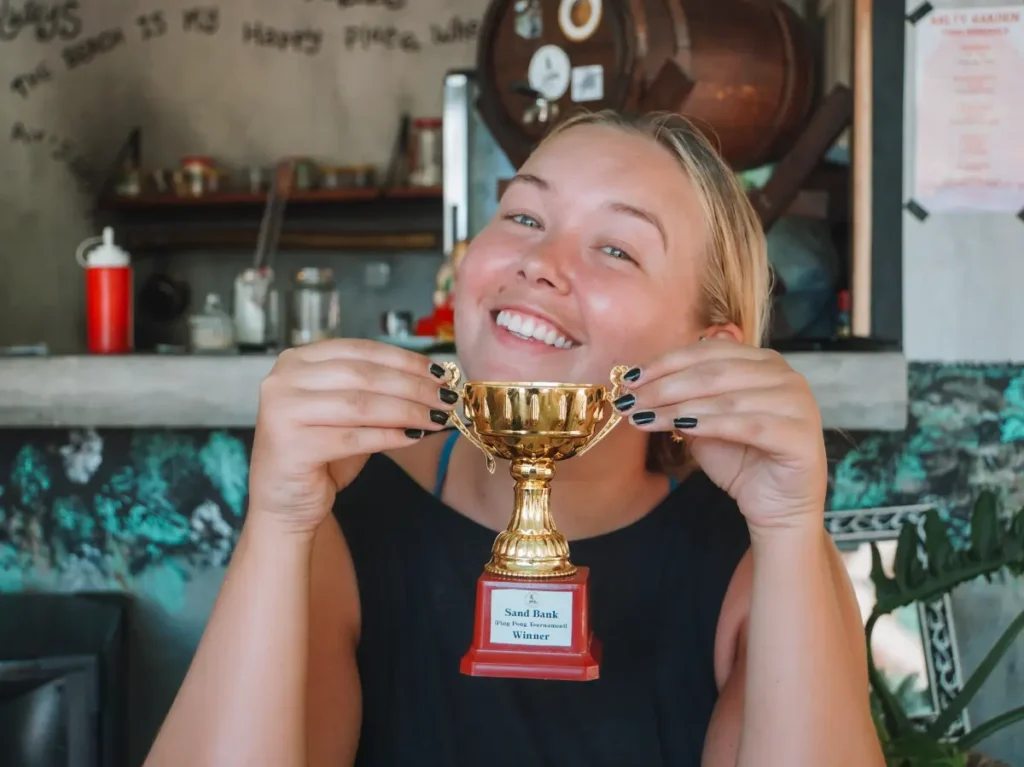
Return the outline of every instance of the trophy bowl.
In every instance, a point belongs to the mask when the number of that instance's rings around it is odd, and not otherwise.
[[[608,398],[607,386],[599,385],[547,383],[485,383],[466,383],[463,391],[462,406],[471,428],[492,455],[507,460],[561,460],[573,457],[594,438],[598,424],[606,414]]]
[[[485,453],[488,469],[493,472],[495,457],[509,461],[514,484],[514,502],[512,516],[507,529],[499,533],[493,545],[491,559],[485,566],[486,572],[508,578],[531,579],[563,578],[573,576],[578,569],[570,562],[568,540],[556,529],[550,510],[550,490],[556,462],[582,455],[607,435],[620,419],[610,402],[621,391],[621,376],[626,367],[616,367],[611,375],[612,387],[596,384],[517,382],[468,382],[459,388],[460,373],[454,363],[448,363],[449,385],[459,393],[466,422],[453,412],[451,421],[467,439]]]

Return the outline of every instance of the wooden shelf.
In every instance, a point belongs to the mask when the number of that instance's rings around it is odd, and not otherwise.
[[[290,198],[286,207],[278,246],[280,250],[377,251],[440,251],[443,222],[442,199],[438,189],[379,190],[347,189],[305,192]],[[125,245],[138,254],[195,250],[241,250],[255,247],[265,206],[265,195],[221,193],[194,198],[171,195],[146,195],[135,197],[108,197],[96,202],[98,223],[113,227]]]
[[[254,228],[227,230],[200,228],[193,230],[170,227],[141,229],[129,227],[119,229],[119,237],[130,252],[167,254],[179,251],[212,250],[221,251],[251,251],[257,246],[258,230]],[[310,232],[293,232],[285,231],[281,234],[278,247],[280,251],[435,251],[441,248],[439,235],[428,232],[412,232],[402,233],[380,232],[354,233],[318,231]]]
[[[235,188],[195,197],[148,191],[132,196],[115,193],[120,167],[145,167],[141,156],[142,130],[134,129],[115,160],[93,207],[97,225],[114,227],[118,238],[136,255],[159,252],[170,255],[176,251],[251,250],[255,247],[268,196]],[[284,250],[368,251],[373,250],[440,251],[443,225],[442,187],[374,188],[348,187],[335,189],[292,190],[285,205],[278,248]]]

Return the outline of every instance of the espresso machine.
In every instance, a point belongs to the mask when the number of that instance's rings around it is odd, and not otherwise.
[[[442,177],[444,214],[443,245],[445,256],[451,259],[457,243],[470,241],[495,214],[498,206],[498,183],[513,176],[516,170],[487,128],[476,107],[480,86],[474,70],[452,70],[445,75],[443,91],[443,158]]]

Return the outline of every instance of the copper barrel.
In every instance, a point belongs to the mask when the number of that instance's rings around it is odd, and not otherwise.
[[[779,0],[493,0],[485,14],[478,43],[477,66],[482,89],[478,104],[482,117],[514,165],[521,164],[539,139],[560,119],[580,109],[672,110],[691,118],[713,140],[731,166],[740,171],[777,160],[792,146],[816,103],[816,60],[810,33],[802,19]]]

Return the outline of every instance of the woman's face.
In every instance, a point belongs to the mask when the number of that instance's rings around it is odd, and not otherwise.
[[[705,232],[700,205],[692,186],[672,154],[648,138],[604,126],[577,126],[552,139],[532,155],[506,190],[494,219],[474,238],[458,269],[455,300],[455,328],[461,365],[468,380],[520,380],[605,383],[614,364],[639,364],[700,334],[699,280]]]

